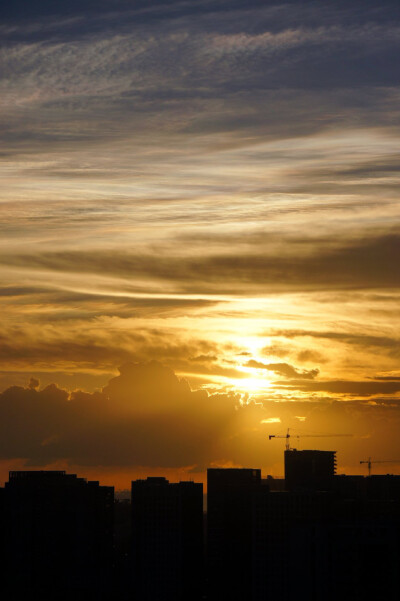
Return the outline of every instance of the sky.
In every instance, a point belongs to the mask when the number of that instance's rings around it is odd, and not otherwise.
[[[337,450],[339,473],[365,473],[361,460],[391,461],[373,465],[373,473],[400,473],[400,367],[399,100],[400,4],[396,1],[355,0],[349,1],[131,0],[16,0],[0,5],[0,126],[1,130],[0,283],[0,481],[5,481],[9,469],[66,469],[124,489],[134,477],[157,475],[201,481],[208,466],[261,467],[265,474],[282,475],[285,439],[267,439],[291,429],[293,447]]]

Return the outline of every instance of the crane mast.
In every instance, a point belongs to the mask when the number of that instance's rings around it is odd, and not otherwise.
[[[367,464],[368,470],[368,476],[372,476],[371,475],[372,464],[379,463],[400,463],[400,460],[372,460],[370,456],[367,460],[364,460],[360,461],[360,464]]]

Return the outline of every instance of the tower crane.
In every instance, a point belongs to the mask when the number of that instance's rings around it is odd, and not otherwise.
[[[370,456],[368,459],[369,460],[364,460],[360,461],[360,464],[367,464],[368,468],[368,476],[371,476],[371,472],[372,464],[379,463],[400,463],[400,460],[372,460]]]
[[[285,435],[269,435],[269,441],[273,438],[282,438],[286,439],[285,450],[291,450],[290,445],[290,438],[293,437],[298,438],[309,437],[307,438],[314,437],[351,437],[353,434],[290,434],[290,427]]]

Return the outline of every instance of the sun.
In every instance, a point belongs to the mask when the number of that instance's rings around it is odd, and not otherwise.
[[[259,376],[254,373],[255,370],[244,366],[240,366],[237,370],[247,373],[248,377],[239,378],[235,378],[230,380],[231,385],[243,392],[247,392],[251,394],[261,393],[265,390],[269,389],[271,385],[271,381],[263,375],[264,376]]]
[[[260,361],[259,356],[261,348],[265,346],[266,340],[255,337],[248,337],[245,339],[247,351],[246,361],[236,366],[236,370],[243,373],[242,377],[231,379],[230,381],[233,386],[239,390],[251,394],[260,394],[270,388],[272,384],[271,380],[266,374],[266,370],[246,365],[250,358],[256,361]]]
[[[271,384],[267,379],[263,378],[249,377],[250,378],[237,379],[237,386],[251,393],[260,393],[264,390],[270,388]]]
[[[259,357],[261,352],[263,348],[269,346],[271,342],[270,338],[266,337],[262,337],[255,335],[251,336],[242,336],[237,340],[237,344],[246,349],[247,353],[253,358]]]
[[[268,390],[269,390],[272,384],[270,380],[264,376],[262,377],[250,372],[249,374],[247,368],[243,368],[238,366],[237,371],[243,372],[246,371],[246,375],[243,373],[243,377],[229,378],[218,375],[211,377],[215,384],[221,386],[226,389],[236,392],[253,396],[261,395]]]

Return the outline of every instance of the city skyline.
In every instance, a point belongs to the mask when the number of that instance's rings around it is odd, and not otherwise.
[[[285,479],[278,482],[272,478],[262,478],[261,470],[254,468],[207,468],[207,495],[203,499],[203,484],[190,481],[170,482],[164,477],[149,477],[131,481],[130,499],[114,499],[114,487],[106,487],[64,471],[12,471],[4,488],[0,487],[0,522],[2,526],[0,576],[6,595],[35,595],[45,599],[107,599],[111,596],[137,600],[223,599],[263,601],[273,595],[310,601],[380,597],[394,599],[398,597],[399,520],[400,476],[336,476],[334,452],[285,450]]]
[[[200,0],[193,2],[131,0],[64,2],[18,0],[0,8],[1,62],[2,191],[0,201],[0,482],[14,469],[67,469],[122,488],[143,475],[166,475],[171,481],[190,478],[204,482],[206,467],[255,465],[275,476],[283,475],[283,441],[268,440],[269,435],[285,434],[287,428],[324,437],[296,442],[301,449],[337,450],[339,472],[366,474],[365,459],[394,461],[373,465],[374,473],[400,472],[399,267],[399,89],[397,60],[400,44],[400,8],[397,2],[369,0],[351,2]],[[327,434],[348,434],[352,437],[328,438]]]

